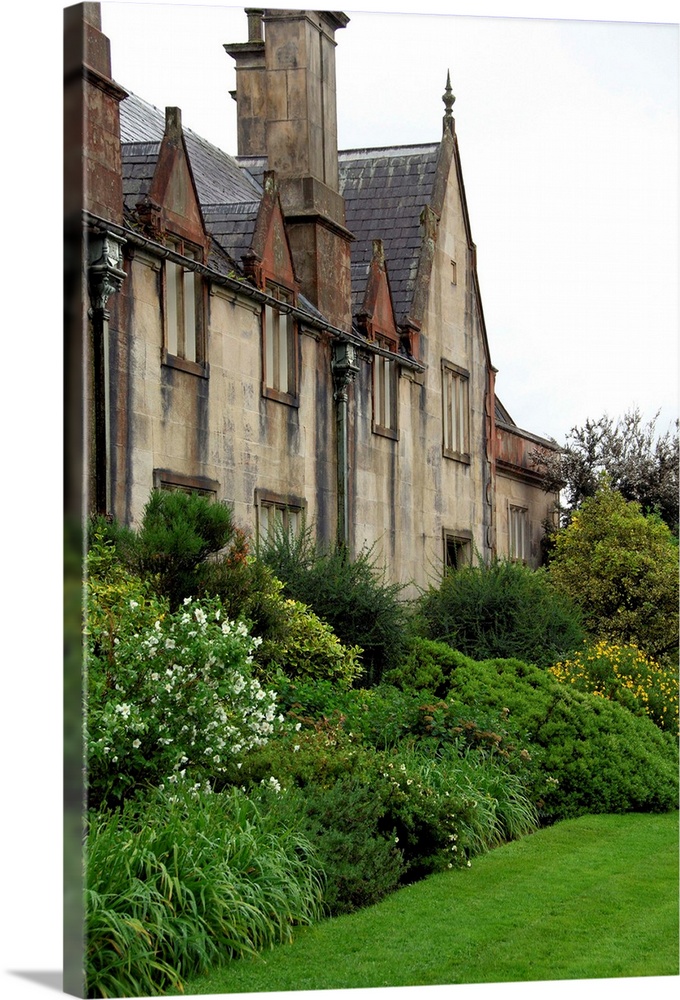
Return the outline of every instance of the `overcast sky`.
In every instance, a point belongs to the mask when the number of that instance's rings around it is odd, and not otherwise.
[[[391,13],[399,4],[372,4],[373,14],[347,9],[350,25],[336,33],[339,148],[432,142],[440,138],[447,70],[456,96],[454,109],[484,309],[500,397],[519,426],[562,441],[570,427],[606,412],[615,417],[638,404],[648,419],[661,407],[659,429],[665,430],[678,412],[678,25],[633,22],[641,14],[622,2],[603,6],[632,21],[550,20],[522,16],[540,4],[475,4],[481,12],[505,10],[516,16],[467,16],[437,13]],[[248,38],[244,8],[205,3],[125,3],[102,3],[104,32],[111,38],[113,75],[119,83],[160,107],[181,106],[184,124],[232,154],[236,152],[236,106],[228,94],[235,86],[234,64],[222,45]],[[575,3],[550,5],[557,15],[566,7],[580,17],[607,17],[597,0],[591,0],[582,12]],[[647,1],[644,17],[666,18],[671,5]]]

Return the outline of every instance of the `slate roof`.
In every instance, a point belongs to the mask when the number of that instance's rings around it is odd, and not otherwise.
[[[233,158],[186,127],[183,131],[192,171],[207,230],[235,264],[240,264],[241,255],[249,248],[262,193],[262,188],[258,181]],[[131,93],[121,104],[121,128],[124,204],[127,212],[131,212],[139,199],[149,188],[157,160],[165,126],[165,114],[158,109]]]
[[[339,185],[346,202],[346,227],[356,237],[351,246],[352,311],[355,316],[362,306],[374,238],[382,239],[397,323],[403,322],[408,314],[413,293],[422,239],[420,217],[423,210],[431,201],[440,144],[433,144],[339,151]],[[240,267],[241,257],[250,246],[262,192],[262,181],[266,157],[233,158],[185,127],[185,141],[207,230],[232,263]],[[131,93],[121,104],[121,130],[125,210],[129,213],[150,185],[165,127],[165,113]]]
[[[413,292],[422,238],[420,220],[423,209],[431,202],[437,161],[440,147],[439,143],[425,145],[344,151],[339,153],[340,189],[346,204],[346,225],[356,238],[351,250],[353,314],[362,306],[369,264],[372,257],[372,240],[382,238],[397,324],[403,322],[408,314]]]

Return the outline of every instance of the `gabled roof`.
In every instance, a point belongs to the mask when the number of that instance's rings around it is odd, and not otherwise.
[[[236,160],[189,129],[184,128],[183,133],[193,175],[207,230],[218,244],[239,267],[242,255],[250,246],[263,188]],[[148,192],[157,162],[165,127],[165,115],[158,109],[131,93],[120,105],[124,204],[128,215],[142,196]]]
[[[346,203],[346,225],[355,237],[351,252],[353,314],[361,308],[373,252],[373,239],[382,239],[397,323],[402,323],[408,314],[413,295],[422,239],[420,218],[423,210],[432,200],[440,143],[415,146],[404,146],[343,151],[339,153],[340,189]]]

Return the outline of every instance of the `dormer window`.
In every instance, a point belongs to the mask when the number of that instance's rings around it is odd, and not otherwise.
[[[263,314],[263,395],[290,404],[297,404],[298,394],[298,351],[296,323],[290,309],[294,303],[294,297],[291,291],[282,287],[268,283],[266,287],[267,294],[277,301],[265,303]]]
[[[164,260],[164,311],[165,362],[169,364],[202,374],[205,362],[204,335],[204,288],[201,275],[194,270],[188,262],[203,260],[200,248],[176,237],[172,236],[166,239],[166,246],[177,254],[187,259],[187,264],[169,259]]]

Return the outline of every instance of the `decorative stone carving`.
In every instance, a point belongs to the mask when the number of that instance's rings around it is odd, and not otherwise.
[[[110,296],[119,291],[126,276],[123,266],[122,248],[126,240],[109,232],[90,234],[88,239],[87,256],[87,269],[88,283],[91,305],[90,315],[97,311],[106,312]]]
[[[347,402],[348,398],[347,388],[355,379],[359,369],[355,347],[349,342],[337,341],[333,343],[332,370],[335,389],[334,398],[338,401]]]

